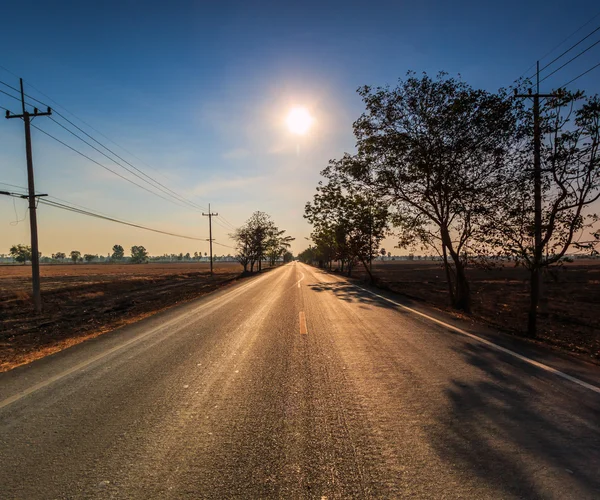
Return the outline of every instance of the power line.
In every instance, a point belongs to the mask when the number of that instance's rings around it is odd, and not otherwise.
[[[600,44],[600,39],[593,44],[576,55],[569,60],[558,68],[553,71],[540,80],[539,83],[543,82],[545,80],[563,68],[582,55],[598,44]]]
[[[175,196],[178,200],[183,202],[198,210],[204,209],[190,200],[180,195],[155,179],[150,176],[134,165],[126,160],[96,139],[70,120],[56,110],[55,113],[89,138],[98,144],[125,163],[159,186],[153,186],[156,187],[160,186],[170,193],[170,195]],[[53,121],[67,130],[64,126],[54,120]],[[148,182],[145,178],[141,180]],[[124,168],[125,168],[117,162],[116,163]],[[112,162],[116,160],[111,158]]]
[[[600,26],[598,26],[598,27],[587,35],[558,56],[549,63],[544,66],[544,67],[540,69],[540,72],[543,71],[555,62],[573,49],[595,33],[600,30]]]
[[[4,85],[9,88],[17,92],[21,92],[19,91],[21,90],[3,81],[0,81],[0,84]],[[26,94],[23,95],[27,96]]]
[[[600,66],[600,63],[597,64],[586,71],[582,73],[565,84],[564,84],[560,87],[566,87],[572,83],[590,72],[596,68]]]
[[[4,94],[20,102],[21,101],[20,98],[2,90],[0,90],[0,93]]]
[[[20,186],[8,183],[2,182],[0,182],[0,184],[5,185],[7,186],[16,188],[21,189],[24,191],[28,190],[27,189],[27,188]]]
[[[600,12],[599,12],[569,35],[557,45],[555,46],[538,60],[539,61],[543,60],[558,48],[580,31],[587,26],[597,18],[600,16]],[[524,71],[519,78],[523,77],[526,74],[533,68],[537,65],[534,63]],[[528,77],[529,80],[533,77]]]
[[[88,208],[78,204],[53,196],[49,195],[46,199],[51,199],[56,200],[63,203],[88,211],[92,211],[92,210]],[[112,216],[108,214],[99,211],[95,211],[95,213],[111,218]],[[120,220],[122,220],[126,222],[134,224],[134,223],[126,219],[120,218]]]
[[[198,210],[203,210],[207,208],[195,203],[174,191],[147,174],[136,166],[126,160],[89,134],[58,111],[54,110],[55,113],[74,127],[115,156],[136,170],[156,184],[167,190],[180,200],[192,206]],[[49,96],[38,89],[29,83],[28,84],[32,87],[68,113],[105,138],[156,172],[160,172],[137,157],[132,153],[109,138],[57,102]],[[51,107],[48,104],[28,94],[23,94],[28,98],[47,107]],[[15,90],[19,90],[4,82],[0,81],[4,85]],[[12,74],[8,69],[4,68],[7,71]]]
[[[176,206],[181,206],[171,199],[166,198],[155,192],[150,190],[145,187],[126,177],[113,170],[83,153],[40,128],[33,124],[30,125],[35,128],[52,139],[85,158],[117,176],[138,187],[148,192],[149,193],[169,202],[178,205]]]
[[[106,216],[86,210],[70,206],[49,200],[40,199],[39,202],[42,204],[84,215],[137,228],[161,234],[197,241],[206,241],[206,238],[198,238],[160,230],[134,223],[127,222],[116,218]]]
[[[195,209],[203,209],[203,207],[177,193],[144,172],[96,139],[61,113],[55,110],[55,113],[72,126],[113,155],[134,169],[147,178],[143,178],[130,170],[91,144],[64,125],[53,119],[55,123],[104,156],[128,172],[169,196],[186,205]],[[57,138],[39,127],[32,125],[38,130],[59,143],[108,171],[146,191],[167,201],[174,202],[118,173]],[[33,85],[29,83],[30,86],[78,120],[153,170],[158,171],[90,125]],[[228,227],[216,221],[221,227],[227,230],[235,230],[235,226],[221,216],[223,221]],[[48,108],[48,104],[28,94],[23,94],[28,98]],[[0,83],[13,90],[19,90],[1,80]],[[19,98],[1,90],[3,93],[19,101]],[[16,76],[7,68],[0,66],[4,70]],[[93,214],[83,207],[79,206],[84,212]],[[219,243],[215,243],[228,248],[235,248]],[[128,223],[136,228],[140,225]],[[109,220],[118,220],[107,216]],[[52,204],[50,200],[45,204]],[[78,210],[71,207],[71,211]],[[99,216],[102,214],[95,214],[92,216]],[[59,200],[60,198],[50,197]]]
[[[219,243],[213,240],[213,243],[217,245],[231,249],[236,250],[236,249],[237,248],[233,247],[223,244]]]
[[[51,118],[52,121],[68,132],[105,157],[131,174],[167,195],[173,197],[169,193],[162,189],[149,183],[148,181],[139,175],[124,166],[84,139],[60,123],[55,120]],[[178,204],[179,206],[183,205]],[[158,194],[150,191],[158,195]],[[196,209],[196,207],[193,208]]]
[[[86,207],[70,201],[59,198],[55,196],[50,195],[45,199],[53,199],[66,204],[88,211],[92,212],[92,210]],[[19,189],[20,189],[26,192],[27,188],[21,186],[3,182],[0,182],[0,185],[3,185]],[[95,213],[106,216],[106,217],[113,218],[113,217],[105,213],[97,211]],[[136,224],[123,218],[119,219],[129,223]],[[21,193],[11,193],[14,195],[21,196]]]
[[[219,215],[219,219],[224,223],[232,230],[236,230],[237,228],[221,215]]]
[[[219,221],[217,217],[215,217],[215,223],[227,231],[228,231],[232,230]]]

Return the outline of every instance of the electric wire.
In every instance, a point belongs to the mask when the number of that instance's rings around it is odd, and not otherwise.
[[[48,199],[56,200],[59,202],[65,203],[65,204],[74,206],[74,207],[82,209],[90,212],[94,211],[86,207],[73,202],[49,195],[45,198]],[[101,215],[103,215],[110,218],[110,217],[117,218],[107,214],[99,211],[95,211],[95,213],[97,213]],[[120,217],[119,219],[124,221],[130,223],[134,224],[134,222],[128,220]]]
[[[596,42],[573,57],[565,63],[547,75],[538,82],[542,82],[575,60],[595,46],[599,44],[600,44],[600,40],[596,41]]]
[[[224,216],[218,215],[220,216],[217,216],[228,228],[235,231],[237,228],[223,217]]]
[[[86,155],[75,148],[64,142],[37,126],[33,124],[30,125],[35,128],[41,132],[69,149],[85,158],[117,176],[155,196],[181,207],[182,206],[178,204],[173,200],[162,196],[154,191],[152,191],[130,179],[122,175],[99,162]]]
[[[16,188],[21,189],[25,191],[27,190],[27,188],[20,186],[8,183],[2,182],[0,182],[1,185],[5,185],[7,186]]]
[[[160,190],[197,210],[206,210],[206,208],[193,202],[169,188],[123,158],[70,120],[54,108],[53,112],[85,135],[99,145],[128,165],[146,177],[146,179],[142,178],[131,172],[145,182]],[[126,151],[126,150],[114,142],[82,120],[52,99],[46,96],[53,102],[70,114],[107,139]],[[25,97],[49,108],[51,107],[46,103],[28,94],[24,93]],[[78,136],[50,116],[50,119],[81,140],[84,140]],[[93,148],[126,170],[128,169],[97,149]],[[20,90],[0,80],[0,83],[20,93]],[[7,94],[15,99],[20,101],[20,98]],[[43,94],[39,89],[35,89],[39,92]],[[85,141],[90,147],[94,147]],[[28,83],[31,87],[35,88],[34,86]],[[150,179],[152,183],[147,180]],[[30,103],[25,103],[31,105]]]
[[[576,34],[591,23],[600,16],[600,12],[599,12],[591,18],[569,35],[539,59],[539,61],[542,61]],[[536,63],[534,63],[521,74],[519,78],[523,77],[526,74],[534,67],[535,67]],[[530,79],[531,77],[527,78]]]
[[[145,179],[139,175],[127,168],[122,165],[118,162],[90,143],[60,123],[55,120],[50,116],[49,119],[74,136],[108,159],[128,172],[143,181],[149,184],[154,188],[159,190],[168,196],[173,197],[169,193],[158,187],[151,184]],[[188,209],[179,200],[178,206],[183,206]],[[195,206],[194,210],[198,210]]]
[[[171,193],[171,196],[190,207],[203,210],[205,208],[180,195],[139,169],[93,137],[54,108],[53,112],[64,120],[115,156],[155,183]],[[115,218],[92,212],[79,205],[51,196],[51,198],[73,205],[72,207],[48,200],[39,200],[44,204],[59,208],[132,226],[174,236],[202,241],[207,240],[174,234],[119,220]],[[174,202],[142,186],[109,168],[64,142],[42,129],[32,124],[38,130],[59,143],[108,171],[146,191],[167,201]],[[58,106],[112,143],[122,149],[136,159],[155,171],[160,172],[149,165],[68,110],[46,94],[28,82],[29,86],[33,88]],[[52,121],[110,160],[124,169],[160,191],[164,191],[125,167],[51,117]],[[236,230],[235,226],[226,219],[220,215],[222,222],[215,220],[219,226],[227,230]],[[28,94],[23,95],[29,99],[49,108],[48,104]],[[20,90],[0,80],[0,83],[15,91],[20,92]],[[235,248],[218,242],[212,241],[217,245],[235,250]],[[0,91],[16,100],[21,101],[19,97]],[[4,67],[0,66],[4,70],[16,76],[16,75]],[[8,111],[7,108],[0,108]]]
[[[579,75],[571,80],[565,84],[561,85],[561,89],[562,88],[566,87],[577,80],[590,72],[600,66],[600,63],[597,63],[597,64]]]
[[[175,197],[180,201],[185,203],[198,210],[206,209],[206,208],[198,205],[174,191],[150,176],[134,165],[126,160],[96,139],[59,112],[55,110],[54,112],[64,120],[98,144],[122,161],[131,167],[151,181],[170,193],[170,195]],[[51,118],[53,121],[67,130],[69,130],[55,120]],[[141,180],[148,182],[145,178]],[[114,162],[121,166],[118,162]],[[153,186],[159,189],[157,186]]]
[[[62,203],[55,202],[50,200],[41,199],[38,201],[42,204],[84,215],[121,224],[157,233],[190,240],[201,241],[206,241],[206,238],[199,238],[151,228],[140,224],[132,223],[111,217],[106,216],[86,210],[66,205]]]
[[[51,204],[57,208],[60,208],[55,205],[62,205],[71,206],[73,212],[85,214],[90,213],[94,213],[94,216],[106,219],[112,221],[118,221],[123,224],[131,225],[133,227],[140,227],[140,225],[125,219],[119,219],[98,211],[94,212],[86,207],[54,196],[49,196],[44,200],[40,200],[43,202],[47,201],[51,202],[46,204]],[[4,182],[0,182],[0,184],[26,191],[24,187]],[[215,241],[213,239],[213,243],[221,246],[235,250],[235,248]],[[20,198],[23,195],[20,193],[10,193],[11,196]],[[195,238],[199,241],[205,241],[208,239],[202,238]],[[50,200],[56,200],[63,203],[55,203]],[[160,231],[148,228],[148,230],[158,232]],[[178,235],[174,235],[188,238],[192,238],[189,237]]]
[[[217,242],[213,239],[213,244],[214,244],[227,248],[231,249],[236,250],[236,248],[231,246],[227,245]]]
[[[600,26],[599,25],[596,29],[591,32],[586,36],[570,47],[550,62],[540,69],[540,72],[544,71],[547,68],[562,57],[584,41],[595,33],[600,30]]]
[[[18,97],[11,94],[0,89],[0,93],[4,94],[20,102],[21,102],[21,99]]]
[[[214,222],[219,226],[227,231],[228,231],[232,230],[226,226],[219,221],[217,217],[214,217]]]

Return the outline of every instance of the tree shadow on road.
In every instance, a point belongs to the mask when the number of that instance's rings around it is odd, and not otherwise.
[[[498,491],[526,498],[545,498],[551,497],[575,498],[600,498],[600,401],[595,394],[573,387],[536,367],[519,362],[508,355],[465,340],[455,350],[461,354],[466,362],[482,372],[476,381],[453,379],[446,393],[448,404],[445,410],[437,416],[436,423],[426,430],[431,439],[432,446],[441,458],[461,470],[467,470],[485,480]],[[560,485],[565,489],[561,492],[548,488],[548,484]],[[548,384],[540,383],[540,379],[547,380]],[[518,362],[518,370],[513,369]]]
[[[391,309],[398,308],[395,305],[385,301],[364,291],[350,283],[342,282],[321,282],[317,283],[309,283],[308,285],[311,290],[318,292],[331,292],[339,299],[351,303],[357,303],[360,305],[367,305]],[[398,310],[399,313],[405,313],[402,310]]]

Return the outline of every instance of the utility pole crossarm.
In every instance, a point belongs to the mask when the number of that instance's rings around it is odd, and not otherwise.
[[[213,260],[212,241],[213,243],[212,234],[212,217],[214,216],[218,216],[218,213],[212,213],[210,209],[210,203],[208,206],[208,214],[202,213],[203,216],[207,216],[209,219],[209,237],[210,259],[210,271],[211,277],[213,274]]]

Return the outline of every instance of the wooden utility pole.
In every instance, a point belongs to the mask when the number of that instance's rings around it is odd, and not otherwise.
[[[22,115],[17,115],[11,114],[7,109],[6,114],[6,119],[17,118],[22,118],[24,122],[28,181],[29,217],[30,221],[31,243],[32,278],[33,292],[33,299],[34,309],[36,313],[42,312],[42,305],[40,283],[39,260],[39,251],[37,229],[36,200],[37,195],[35,193],[31,138],[30,123],[32,117],[51,115],[51,108],[47,108],[47,112],[41,113],[35,107],[32,115],[26,111],[25,104],[25,95],[23,89],[23,80],[20,78],[20,85],[22,109]]]
[[[531,301],[528,319],[528,334],[535,337],[537,330],[537,311],[542,291],[542,271],[543,254],[542,231],[542,184],[541,151],[540,110],[540,98],[549,98],[558,97],[558,94],[540,94],[539,89],[539,62],[538,60],[536,75],[536,91],[534,94],[530,88],[528,94],[514,94],[518,98],[533,98],[534,130],[534,154],[533,169],[534,191],[534,249],[531,288]]]
[[[209,237],[210,259],[210,271],[211,277],[213,274],[213,260],[212,241],[213,243],[212,234],[212,217],[214,216],[218,216],[218,213],[211,213],[210,207],[210,203],[208,206],[208,214],[202,213],[203,216],[208,216],[209,218]]]

